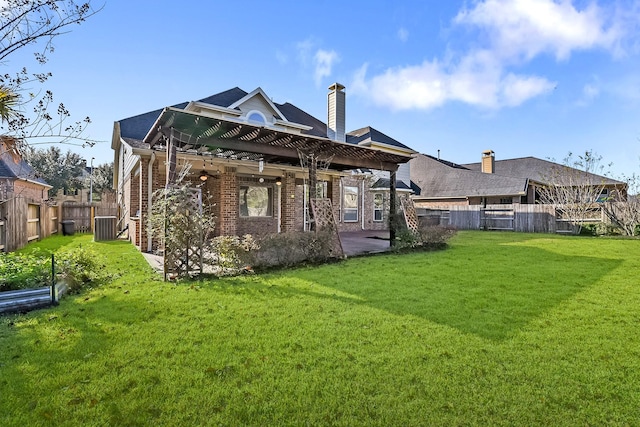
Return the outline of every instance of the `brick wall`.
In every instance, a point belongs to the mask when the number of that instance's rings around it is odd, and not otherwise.
[[[220,213],[218,217],[219,230],[221,235],[237,235],[237,221],[239,216],[238,185],[236,171],[236,167],[224,167],[220,175]]]
[[[238,235],[250,234],[255,235],[262,235],[272,233],[277,233],[278,229],[278,215],[277,195],[278,189],[275,183],[275,178],[263,178],[263,183],[259,182],[259,178],[241,176],[237,178],[237,187],[239,192],[240,186],[245,185],[268,187],[272,189],[272,204],[271,208],[272,216],[266,217],[244,217],[240,216],[238,211],[239,201],[236,197],[237,226],[236,231]]]
[[[22,197],[40,201],[48,199],[48,193],[47,189],[40,185],[33,183],[20,180],[15,180],[13,183],[13,195],[16,197]]]
[[[297,193],[295,174],[291,173],[286,173],[282,180],[281,191],[281,232],[294,231],[302,228],[297,225],[301,220],[302,215],[298,216],[298,211],[295,206],[302,203],[303,199]]]

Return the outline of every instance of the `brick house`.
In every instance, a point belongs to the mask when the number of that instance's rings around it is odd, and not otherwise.
[[[485,205],[540,204],[539,189],[550,184],[550,179],[559,168],[567,168],[576,176],[580,177],[580,181],[601,190],[600,199],[606,198],[613,190],[626,194],[626,183],[596,174],[581,171],[546,160],[530,157],[512,159],[496,160],[492,149],[481,152],[480,162],[467,164],[459,164],[425,154],[417,154],[410,160],[411,184],[414,191],[412,197],[417,207],[426,208],[448,208],[452,206]]]
[[[395,194],[411,194],[408,161],[415,151],[371,127],[345,132],[345,87],[337,83],[329,87],[326,124],[290,103],[275,104],[260,87],[249,93],[237,87],[199,100],[183,103],[120,120],[114,123],[112,146],[114,153],[114,181],[120,210],[119,229],[128,227],[130,239],[144,252],[154,249],[146,224],[153,192],[174,182],[176,173],[186,164],[192,165],[188,179],[212,203],[212,209],[217,219],[216,233],[224,235],[262,234],[310,229],[309,203],[310,189],[316,188],[316,196],[331,200],[339,231],[372,230],[388,229],[389,214],[395,208]]]

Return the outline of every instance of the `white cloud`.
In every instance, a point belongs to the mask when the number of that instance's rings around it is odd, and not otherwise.
[[[486,31],[496,51],[507,58],[520,58],[528,60],[542,53],[551,53],[558,59],[567,59],[573,50],[583,50],[595,48],[614,49],[622,35],[616,24],[609,22],[603,11],[596,4],[592,3],[580,11],[568,0],[487,0],[476,4],[474,8],[462,10],[454,19],[454,23],[470,25]]]
[[[407,29],[403,27],[402,27],[398,30],[397,35],[398,39],[402,42],[407,42],[407,41],[409,37],[409,33]]]
[[[500,67],[482,62],[482,58],[474,58],[468,57],[461,63],[454,66],[433,61],[425,61],[421,65],[390,69],[367,80],[367,65],[361,67],[355,75],[351,87],[353,92],[370,97],[375,104],[397,110],[421,109],[426,110],[439,107],[450,101],[456,101],[479,107],[492,109],[517,106],[534,97],[539,96],[552,90],[555,84],[541,77],[518,75],[511,73],[505,74]]]
[[[317,47],[319,42],[311,38],[305,40],[297,43],[296,46],[298,60],[304,69],[313,69],[313,78],[316,85],[318,86],[322,83],[322,79],[331,75],[334,66],[340,59],[338,53],[333,50],[328,50]]]
[[[553,90],[556,84],[543,76],[519,72],[516,68],[525,66],[534,58],[543,54],[552,55],[557,60],[567,60],[573,52],[582,50],[603,49],[617,55],[625,34],[623,20],[617,8],[614,14],[592,3],[581,9],[574,6],[571,0],[485,0],[473,2],[471,7],[462,9],[453,20],[453,30],[463,27],[473,30],[471,37],[477,42],[466,51],[449,51],[444,58],[425,61],[421,64],[390,68],[368,77],[366,64],[356,72],[352,86],[353,92],[369,98],[376,104],[397,110],[408,109],[432,109],[453,101],[483,108],[494,109],[517,106]]]
[[[333,65],[339,60],[339,56],[335,51],[331,50],[329,51],[321,49],[318,49],[315,54],[313,59],[314,69],[314,81],[318,87],[321,83],[323,78],[331,75]]]

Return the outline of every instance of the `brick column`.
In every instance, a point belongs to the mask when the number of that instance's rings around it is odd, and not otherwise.
[[[139,215],[141,203],[140,202],[140,174],[135,178],[132,173],[130,180],[130,209],[129,214],[131,217],[135,217]],[[134,237],[134,245],[140,247],[140,232],[139,221],[134,221],[130,223],[135,226],[135,230],[130,230],[130,232]]]
[[[140,213],[139,217],[140,221],[138,229],[140,234],[139,239],[140,249],[143,253],[147,251],[148,233],[148,226],[147,222],[148,218],[148,211],[150,203],[148,195],[148,184],[150,172],[149,164],[151,159],[141,158],[140,163],[140,168],[139,197],[140,203],[139,205]]]
[[[283,232],[294,231],[296,224],[296,201],[295,194],[296,190],[295,181],[295,173],[286,173],[282,180],[281,193],[281,231]]]
[[[237,235],[237,226],[239,211],[238,188],[236,171],[236,167],[226,167],[221,171],[220,182],[220,206],[219,225],[220,235]]]
[[[332,177],[331,188],[331,194],[328,195],[331,199],[334,215],[335,221],[336,219],[337,225],[341,223],[340,211],[341,201],[341,187],[340,185],[341,181],[339,177]]]

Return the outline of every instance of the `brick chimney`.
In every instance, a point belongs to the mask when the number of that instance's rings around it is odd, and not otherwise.
[[[495,173],[495,154],[493,150],[487,150],[482,152],[481,166],[481,170],[483,173],[487,173],[491,174]]]
[[[346,130],[345,123],[345,86],[338,83],[334,83],[327,89],[331,92],[328,93],[328,107],[327,134],[328,138],[340,142],[345,142],[345,134]]]

